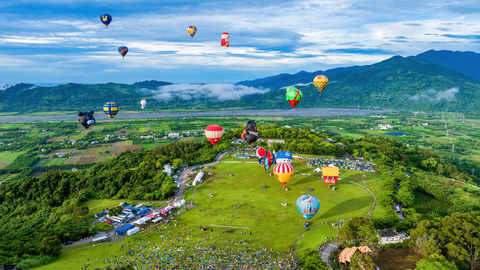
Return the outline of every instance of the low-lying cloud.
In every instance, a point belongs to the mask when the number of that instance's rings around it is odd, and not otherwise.
[[[313,82],[308,82],[310,83],[297,83],[293,85],[289,86],[282,87],[281,89],[285,89],[290,87],[303,86],[307,86],[313,84]]]
[[[434,90],[432,89],[420,92],[419,94],[412,96],[409,97],[410,100],[417,102],[436,102],[444,100],[450,100],[454,99],[456,94],[459,93],[459,88],[454,87],[456,88],[451,88],[443,92]]]
[[[220,101],[235,100],[247,95],[258,94],[264,94],[270,91],[270,89],[262,89],[240,85],[224,84],[173,84],[159,87],[158,90],[154,90],[142,89],[141,92],[153,94],[153,98],[159,101],[165,101],[173,99],[175,97],[185,100],[206,99],[213,101]]]

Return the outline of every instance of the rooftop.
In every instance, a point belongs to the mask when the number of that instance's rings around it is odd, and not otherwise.
[[[387,237],[398,236],[398,234],[394,229],[388,228],[386,229],[381,229],[377,231],[380,233],[381,237]]]

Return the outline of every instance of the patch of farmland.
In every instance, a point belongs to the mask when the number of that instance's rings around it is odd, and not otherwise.
[[[78,158],[77,157],[79,158],[82,157],[86,150],[76,150],[72,157],[74,158]]]
[[[68,160],[63,163],[66,164],[77,164],[77,162],[78,162],[80,158],[69,158]]]
[[[95,156],[95,154],[98,148],[91,148],[87,149],[83,156]]]
[[[107,156],[98,156],[96,160],[96,162],[103,162],[107,160]]]
[[[74,149],[55,149],[49,152],[49,153],[44,156],[47,157],[52,157],[52,155],[60,153],[67,153],[69,152],[74,153],[72,152],[76,150]]]
[[[87,163],[95,163],[95,161],[97,157],[95,156],[89,156],[87,160]]]
[[[62,141],[67,138],[69,137],[67,136],[59,136],[55,137],[51,137],[46,140],[48,141]]]
[[[87,163],[87,161],[88,157],[82,157],[78,160],[77,164],[83,164]]]
[[[9,165],[10,164],[14,162],[12,161],[8,162],[0,162],[0,169],[2,169]]]

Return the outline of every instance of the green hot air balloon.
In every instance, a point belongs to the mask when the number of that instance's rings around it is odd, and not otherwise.
[[[294,87],[290,87],[286,89],[286,99],[291,105],[293,109],[293,110],[302,99],[303,95],[302,92]]]

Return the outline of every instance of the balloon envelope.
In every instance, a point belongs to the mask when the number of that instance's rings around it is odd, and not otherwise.
[[[218,125],[208,125],[205,130],[205,134],[209,141],[215,146],[219,141],[223,135],[224,131],[222,127]]]
[[[324,181],[325,184],[332,184],[336,184],[338,179],[339,173],[339,169],[338,167],[330,166],[324,166],[326,167],[322,167],[322,177]]]
[[[95,123],[95,118],[93,117],[94,111],[85,112],[81,112],[79,111],[77,115],[78,115],[78,120],[81,125],[87,129],[92,125]]]
[[[254,120],[249,120],[246,125],[245,128],[245,129],[242,135],[242,139],[245,138],[245,139],[249,144],[253,144],[258,138],[257,126]]]
[[[119,111],[119,107],[117,103],[115,102],[108,102],[104,104],[103,109],[106,115],[111,118],[114,118],[115,116]]]
[[[276,164],[273,170],[274,174],[279,181],[285,186],[285,185],[290,179],[294,172],[293,166],[289,163],[285,162],[281,162],[281,163]]]
[[[225,32],[223,34],[222,32],[222,37],[221,46],[228,47],[229,47],[229,33]]]
[[[193,25],[189,26],[187,30],[190,36],[193,38],[193,37],[195,34],[197,30],[198,29],[194,26]]]
[[[112,20],[112,16],[108,14],[102,14],[100,17],[101,22],[107,27],[108,27],[108,26]]]
[[[266,155],[266,151],[263,147],[259,147],[256,151],[257,157],[261,158],[262,157]]]
[[[276,164],[276,158],[274,154],[273,153],[268,151],[264,157],[263,155],[260,159],[259,157],[259,162],[261,165],[265,170],[269,170],[272,165],[275,164]]]
[[[286,99],[291,105],[293,109],[297,106],[297,105],[302,99],[303,95],[301,91],[294,87],[290,87],[286,89]]]
[[[323,75],[319,75],[315,77],[313,82],[315,87],[317,87],[320,94],[322,93],[323,89],[327,86],[329,81],[327,77]]]
[[[118,48],[119,53],[122,55],[123,58],[128,52],[128,48],[126,46],[122,46]]]
[[[297,207],[298,210],[303,217],[308,220],[314,216],[318,211],[320,207],[320,203],[318,199],[315,197],[311,195],[303,195],[298,198],[296,203]]]

